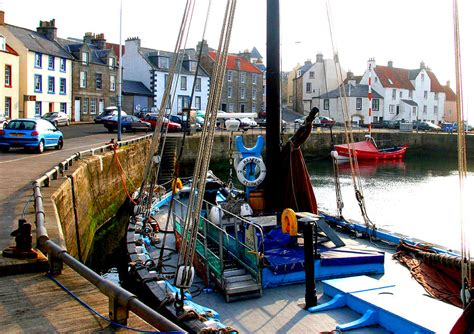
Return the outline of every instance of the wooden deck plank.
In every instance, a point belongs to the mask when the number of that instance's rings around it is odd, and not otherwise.
[[[43,273],[28,274],[0,277],[0,332],[9,332],[47,333],[82,332],[133,332],[125,329],[117,329],[110,327],[108,322],[100,318],[84,307]],[[108,298],[100,293],[95,287],[68,267],[64,268],[63,274],[56,277],[61,283],[102,315],[108,316]],[[131,311],[128,322],[128,327],[151,331],[156,331],[156,329],[135,315]]]

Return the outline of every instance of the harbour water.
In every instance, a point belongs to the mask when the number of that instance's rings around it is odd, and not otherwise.
[[[367,212],[370,220],[378,226],[400,233],[456,250],[460,250],[460,204],[459,177],[456,160],[442,157],[408,156],[402,161],[360,162],[360,173]],[[310,173],[319,208],[331,212],[336,212],[336,202],[333,167],[329,159],[315,161],[306,161]],[[349,162],[339,164],[341,189],[344,203],[343,217],[363,222],[359,207],[356,200]],[[472,222],[474,190],[474,168],[469,168],[464,188],[464,223],[465,229],[472,229]]]

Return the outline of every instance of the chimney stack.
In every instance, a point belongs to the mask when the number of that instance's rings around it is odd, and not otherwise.
[[[99,49],[104,50],[106,47],[106,40],[103,33],[99,34],[97,34],[93,36],[91,41],[93,45],[94,45]]]
[[[323,61],[323,55],[322,53],[318,53],[316,56],[316,62],[318,63],[322,63]]]
[[[57,29],[55,26],[55,19],[53,19],[49,21],[40,21],[39,25],[40,26],[36,28],[38,33],[43,35],[49,40],[53,41],[57,39]]]
[[[388,61],[388,67],[393,68],[393,61],[389,60],[391,61]]]
[[[425,69],[426,67],[424,62],[422,60],[420,64],[420,69]]]
[[[83,42],[87,44],[92,44],[92,39],[93,41],[94,36],[92,32],[86,32],[83,38]]]
[[[0,10],[0,25],[4,25],[5,21],[4,20],[5,15],[4,11]]]

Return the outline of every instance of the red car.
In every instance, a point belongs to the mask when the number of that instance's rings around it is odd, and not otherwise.
[[[163,121],[166,125],[167,123],[168,131],[171,132],[177,132],[182,130],[182,128],[181,124],[169,121],[169,119],[165,117],[164,117]],[[157,121],[158,115],[159,114],[147,114],[143,119],[143,120],[151,125],[152,129],[155,129]]]
[[[313,125],[317,127],[331,127],[336,124],[335,123],[334,119],[327,117],[323,116],[319,116],[318,118],[317,116],[313,122]]]

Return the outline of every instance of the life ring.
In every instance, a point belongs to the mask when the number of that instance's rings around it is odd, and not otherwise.
[[[297,236],[298,232],[298,223],[297,219],[296,214],[291,208],[287,208],[282,212],[281,219],[282,226],[282,231],[284,234],[288,234],[291,236]]]
[[[266,174],[266,167],[262,159],[258,157],[251,156],[246,158],[242,159],[237,166],[237,177],[240,182],[244,185],[248,187],[255,187],[262,183],[265,178]],[[250,180],[246,178],[245,173],[245,167],[250,164],[255,164],[260,170],[259,177],[254,180]]]

